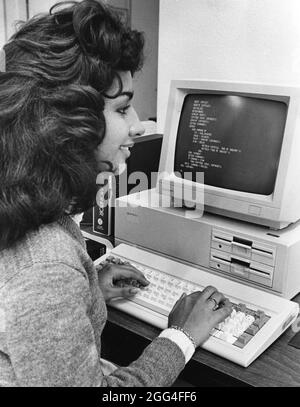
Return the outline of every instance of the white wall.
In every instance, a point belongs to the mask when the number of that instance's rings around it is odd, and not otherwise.
[[[49,11],[49,10],[54,4],[58,3],[59,0],[29,0],[28,2],[29,14],[29,18],[33,17],[33,16],[41,13],[45,13]]]
[[[239,81],[280,83],[300,85],[300,0],[160,0],[159,43],[158,76],[158,130],[163,133],[170,79],[191,78],[224,79]]]
[[[132,28],[145,32],[145,62],[142,71],[136,74],[134,84],[135,88],[134,105],[139,115],[141,120],[146,120],[150,117],[156,117],[157,107],[157,78],[158,40],[159,5],[159,4],[159,0],[132,0]]]
[[[16,23],[19,21],[26,21],[27,14],[26,11],[26,0],[0,0],[0,49],[6,43],[15,31],[16,27]]]
[[[6,41],[6,28],[5,13],[4,4],[4,0],[0,0],[0,48],[2,48]]]

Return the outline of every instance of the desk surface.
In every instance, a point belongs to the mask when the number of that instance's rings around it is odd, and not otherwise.
[[[242,367],[200,348],[195,353],[193,357],[193,362],[200,368],[206,368],[217,373],[237,381],[242,385],[253,386],[277,387],[286,386],[300,386],[300,350],[287,344],[295,333],[290,327],[261,355],[247,368]],[[159,334],[160,330],[152,326],[122,312],[109,307],[108,316],[108,320],[113,324],[151,341]],[[300,304],[300,293],[293,299]]]

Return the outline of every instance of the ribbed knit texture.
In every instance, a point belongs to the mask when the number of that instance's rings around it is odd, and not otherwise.
[[[103,376],[100,360],[101,350],[101,334],[107,318],[107,311],[103,296],[99,287],[97,273],[92,261],[86,252],[85,243],[78,226],[70,217],[65,216],[58,222],[40,227],[38,231],[28,233],[26,237],[13,247],[0,252],[0,386],[168,386],[173,383],[185,364],[184,355],[178,346],[167,338],[157,338],[147,347],[139,358],[127,367],[118,368],[110,376]]]

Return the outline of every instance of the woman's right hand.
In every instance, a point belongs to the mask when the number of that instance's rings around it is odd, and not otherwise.
[[[219,323],[226,319],[232,313],[232,308],[229,300],[225,298],[223,294],[219,293],[217,289],[211,286],[207,286],[202,292],[198,291],[188,295],[182,295],[176,303],[169,315],[169,321],[168,326],[176,325],[189,333],[194,339],[197,346],[201,345],[204,341],[208,339],[210,331]]]

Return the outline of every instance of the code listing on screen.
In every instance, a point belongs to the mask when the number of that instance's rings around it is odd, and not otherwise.
[[[240,95],[222,94],[190,94],[185,97],[182,109],[178,129],[175,156],[174,171],[178,171],[182,174],[192,172],[195,176],[196,172],[204,172],[204,184],[216,187],[266,195],[272,194],[274,188],[281,149],[287,112],[287,106],[283,102]]]

